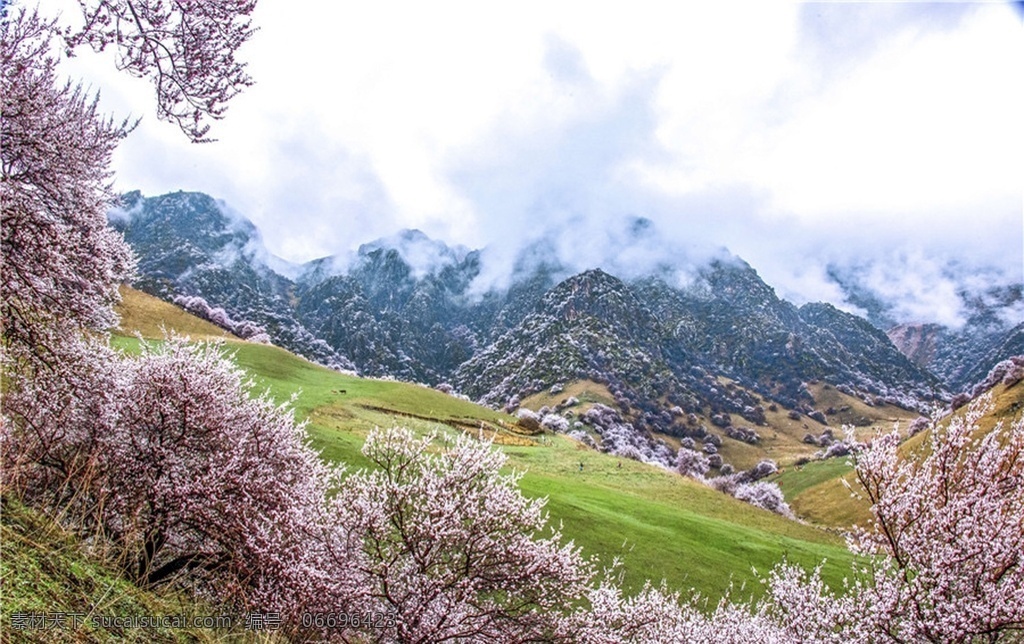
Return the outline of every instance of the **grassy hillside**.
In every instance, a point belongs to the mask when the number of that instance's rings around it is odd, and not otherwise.
[[[147,338],[155,338],[162,337],[164,327],[197,340],[233,338],[233,335],[213,324],[189,314],[180,308],[132,288],[123,285],[120,290],[122,301],[114,308],[120,319],[119,334],[133,336],[138,333]]]
[[[580,401],[580,405],[576,408],[577,413],[583,413],[597,403],[616,408],[617,404],[614,397],[606,385],[587,380],[581,380],[569,383],[558,393],[552,393],[547,390],[531,395],[522,401],[521,405],[532,410],[538,410],[545,406],[554,407],[570,397],[575,397]]]
[[[62,531],[53,521],[5,496],[0,507],[0,576],[3,600],[0,604],[0,641],[48,644],[55,642],[256,642],[257,638],[246,634],[241,620],[215,628],[196,628],[194,619],[221,616],[218,610],[179,595],[141,590],[121,577],[116,570],[85,555],[80,541]],[[144,617],[181,621],[144,629],[123,627],[123,620]],[[47,628],[26,628],[26,615],[36,615],[51,620]],[[56,623],[62,614],[65,620],[61,628]],[[72,619],[81,625],[77,630],[72,629]],[[270,642],[265,636],[258,641]]]
[[[564,534],[590,553],[600,553],[607,564],[616,554],[622,557],[627,585],[638,588],[646,579],[666,579],[675,587],[694,587],[717,600],[732,579],[739,584],[755,581],[750,566],[765,571],[784,557],[810,565],[828,557],[833,581],[841,577],[850,556],[835,537],[737,501],[694,482],[652,466],[595,452],[564,436],[551,434],[535,438],[515,434],[509,417],[420,386],[341,375],[319,367],[273,347],[240,344],[234,348],[237,361],[282,400],[300,389],[296,411],[308,421],[313,442],[326,458],[359,467],[365,463],[358,451],[370,428],[400,424],[419,430],[471,431],[503,443],[513,468],[527,472],[520,485],[527,496],[547,496],[551,520],[564,523]]]
[[[822,462],[813,462],[801,467],[790,467],[775,478],[783,490],[790,505],[798,515],[815,524],[843,528],[856,524],[864,526],[870,517],[868,504],[862,500],[851,498],[851,493],[844,483],[857,487],[856,477],[846,459],[832,459]],[[979,420],[979,429],[984,432],[990,431],[998,422],[1006,424],[1020,417],[1024,410],[1024,381],[1010,386],[998,384],[991,391],[993,398],[993,410]],[[858,437],[864,440],[873,435],[875,430],[890,431],[897,420],[905,430],[907,423],[907,415],[899,414],[889,424],[878,427],[858,428]],[[927,439],[928,431],[924,431],[908,439],[902,448],[909,452],[916,449]],[[963,415],[964,410],[957,410],[956,415]]]
[[[891,427],[892,423],[898,421],[906,423],[919,415],[892,405],[870,406],[860,399],[843,393],[824,383],[810,385],[816,408],[827,413],[827,425],[801,414],[797,419],[790,418],[789,410],[763,399],[755,392],[748,390],[725,378],[719,378],[722,386],[744,391],[762,404],[765,409],[765,425],[755,425],[733,414],[733,421],[736,425],[754,429],[761,438],[756,444],[750,444],[727,437],[721,428],[714,426],[710,419],[710,410],[697,414],[698,422],[722,439],[722,446],[718,449],[724,460],[739,469],[748,469],[764,459],[775,460],[781,467],[786,467],[804,457],[809,457],[822,448],[803,442],[804,436],[809,433],[818,436],[829,428],[841,439],[843,425],[854,425],[859,437],[872,435],[879,428]],[[578,414],[582,414],[596,402],[617,408],[617,404],[605,385],[589,381],[576,381],[566,384],[564,390],[556,394],[545,391],[530,396],[522,401],[522,406],[536,411],[544,406],[553,407],[570,397],[576,397],[581,403],[573,409]],[[659,436],[675,449],[681,444],[679,438],[665,434]],[[600,442],[600,437],[594,434],[595,441]]]
[[[844,457],[821,462],[814,462],[792,472],[783,472],[776,481],[782,489],[791,507],[796,514],[812,524],[837,528],[848,528],[854,525],[865,526],[870,518],[870,505],[862,499],[855,498],[843,482],[853,487],[858,485],[852,467]]]
[[[548,508],[554,520],[563,522],[565,532],[588,552],[623,558],[626,587],[637,588],[647,579],[666,579],[673,587],[695,589],[717,600],[730,581],[759,593],[751,567],[764,573],[783,557],[812,567],[825,556],[832,562],[829,569],[833,582],[847,570],[851,555],[836,541],[819,531],[740,502],[693,481],[644,464],[583,449],[568,437],[552,437],[550,449],[507,448],[514,465],[527,471],[520,485],[528,496],[548,496]]]
[[[252,375],[258,389],[268,389],[276,399],[284,401],[296,393],[295,408],[299,417],[307,421],[312,442],[324,458],[358,467],[367,464],[359,452],[367,433],[376,426],[404,425],[420,431],[467,431],[493,440],[504,448],[512,468],[526,472],[520,486],[531,497],[547,496],[551,521],[563,524],[563,534],[607,564],[620,556],[627,587],[639,588],[646,579],[665,580],[674,588],[694,588],[715,602],[731,584],[760,592],[752,566],[763,573],[784,558],[811,566],[827,558],[826,578],[837,583],[849,569],[850,555],[836,536],[747,505],[682,477],[642,463],[598,453],[562,435],[526,436],[511,417],[425,387],[392,381],[360,378],[324,369],[276,347],[228,340],[225,345],[240,366]],[[175,329],[190,316],[173,307],[147,301],[148,295],[136,294],[126,299],[127,321],[150,337],[159,337],[161,324]],[[577,395],[585,402],[606,402],[607,392],[581,385],[579,392],[571,387],[557,396]],[[131,350],[135,340],[120,338],[117,343]],[[144,307],[132,310],[139,301]]]

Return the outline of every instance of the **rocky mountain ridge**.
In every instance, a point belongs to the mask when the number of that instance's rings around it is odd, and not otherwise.
[[[652,425],[669,425],[670,408],[741,413],[757,403],[722,389],[719,378],[725,377],[764,398],[792,407],[813,405],[805,383],[821,379],[865,399],[876,397],[920,409],[949,395],[931,372],[907,359],[882,332],[867,321],[824,304],[793,305],[777,297],[750,266],[737,258],[714,259],[684,284],[669,271],[626,282],[598,269],[567,276],[551,265],[524,265],[507,288],[478,293],[472,288],[484,261],[481,251],[450,248],[414,230],[364,245],[349,258],[326,258],[281,271],[272,267],[285,263],[266,252],[255,226],[204,194],[181,192],[150,198],[132,192],[111,219],[140,256],[138,287],[167,300],[177,295],[200,296],[231,315],[261,325],[273,341],[317,361],[374,376],[388,376],[431,384],[447,383],[494,406],[567,380],[584,378],[608,384],[623,405],[650,415]]]

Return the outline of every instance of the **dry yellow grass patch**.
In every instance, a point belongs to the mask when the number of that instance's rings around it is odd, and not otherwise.
[[[116,332],[130,336],[139,333],[146,339],[160,339],[164,337],[164,329],[171,330],[196,340],[237,339],[235,336],[215,325],[192,315],[180,308],[150,295],[127,286],[120,287],[122,301],[114,308],[121,320]]]

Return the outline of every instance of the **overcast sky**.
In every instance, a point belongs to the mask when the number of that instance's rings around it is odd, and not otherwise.
[[[75,70],[101,87],[108,110],[144,116],[143,123],[116,154],[117,186],[153,195],[180,189],[202,191],[224,200],[259,226],[271,251],[294,262],[340,252],[402,228],[419,228],[432,237],[508,255],[521,241],[549,235],[554,251],[582,268],[609,263],[620,251],[625,217],[647,217],[655,223],[651,250],[627,249],[638,263],[687,249],[723,246],[747,260],[783,295],[797,301],[843,298],[823,274],[827,264],[872,266],[874,282],[904,304],[903,318],[957,319],[947,300],[955,285],[949,276],[949,264],[995,267],[997,280],[1024,280],[1024,23],[1011,4],[648,2],[363,2],[263,1],[253,17],[260,30],[242,53],[257,84],[233,102],[224,121],[214,124],[215,144],[190,145],[174,127],[155,120],[149,86],[105,70],[109,63],[82,57]]]

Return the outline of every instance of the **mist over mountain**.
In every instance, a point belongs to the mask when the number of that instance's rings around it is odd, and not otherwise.
[[[849,301],[863,311],[865,318],[877,327],[885,330],[894,344],[916,364],[938,375],[948,387],[954,390],[964,390],[983,378],[994,365],[1008,356],[1020,354],[1024,349],[1024,288],[1021,282],[1008,282],[1005,275],[991,270],[985,271],[950,262],[934,275],[923,275],[919,290],[930,294],[933,303],[923,310],[900,304],[898,291],[892,289],[894,282],[883,277],[878,270],[864,265],[845,269],[833,266],[828,272],[845,292]],[[936,320],[934,311],[941,311]]]
[[[110,214],[111,224],[122,233],[139,258],[136,287],[169,301],[177,295],[201,296],[214,306],[224,308],[232,318],[251,321],[263,327],[275,342],[315,361],[340,368],[355,369],[354,365],[330,346],[309,332],[295,317],[290,301],[292,282],[281,273],[292,273],[296,267],[266,252],[258,231],[252,223],[229,210],[225,205],[204,194],[179,192],[148,198],[135,191],[124,196],[122,206]]]
[[[863,318],[826,303],[793,304],[779,297],[751,265],[721,249],[695,255],[664,241],[652,221],[637,217],[622,219],[618,228],[581,236],[574,257],[583,257],[588,239],[621,240],[621,259],[588,268],[566,260],[557,240],[540,237],[519,249],[513,259],[494,260],[503,250],[453,247],[411,229],[361,245],[355,252],[295,265],[267,253],[258,230],[248,220],[204,194],[179,192],[149,199],[132,192],[110,219],[140,256],[137,286],[170,301],[178,295],[199,296],[237,320],[248,320],[265,328],[272,340],[313,360],[372,376],[388,376],[435,385],[445,383],[494,406],[573,380],[588,380],[607,386],[624,409],[635,409],[639,427],[671,431],[673,421],[667,409],[748,414],[757,401],[721,387],[721,377],[788,407],[814,408],[806,383],[822,380],[869,401],[879,399],[922,410],[1011,353],[1020,353],[1020,286],[958,294],[973,312],[958,329],[932,323],[918,333],[909,327],[885,333],[896,317],[865,280],[838,273],[835,283],[868,314]]]

